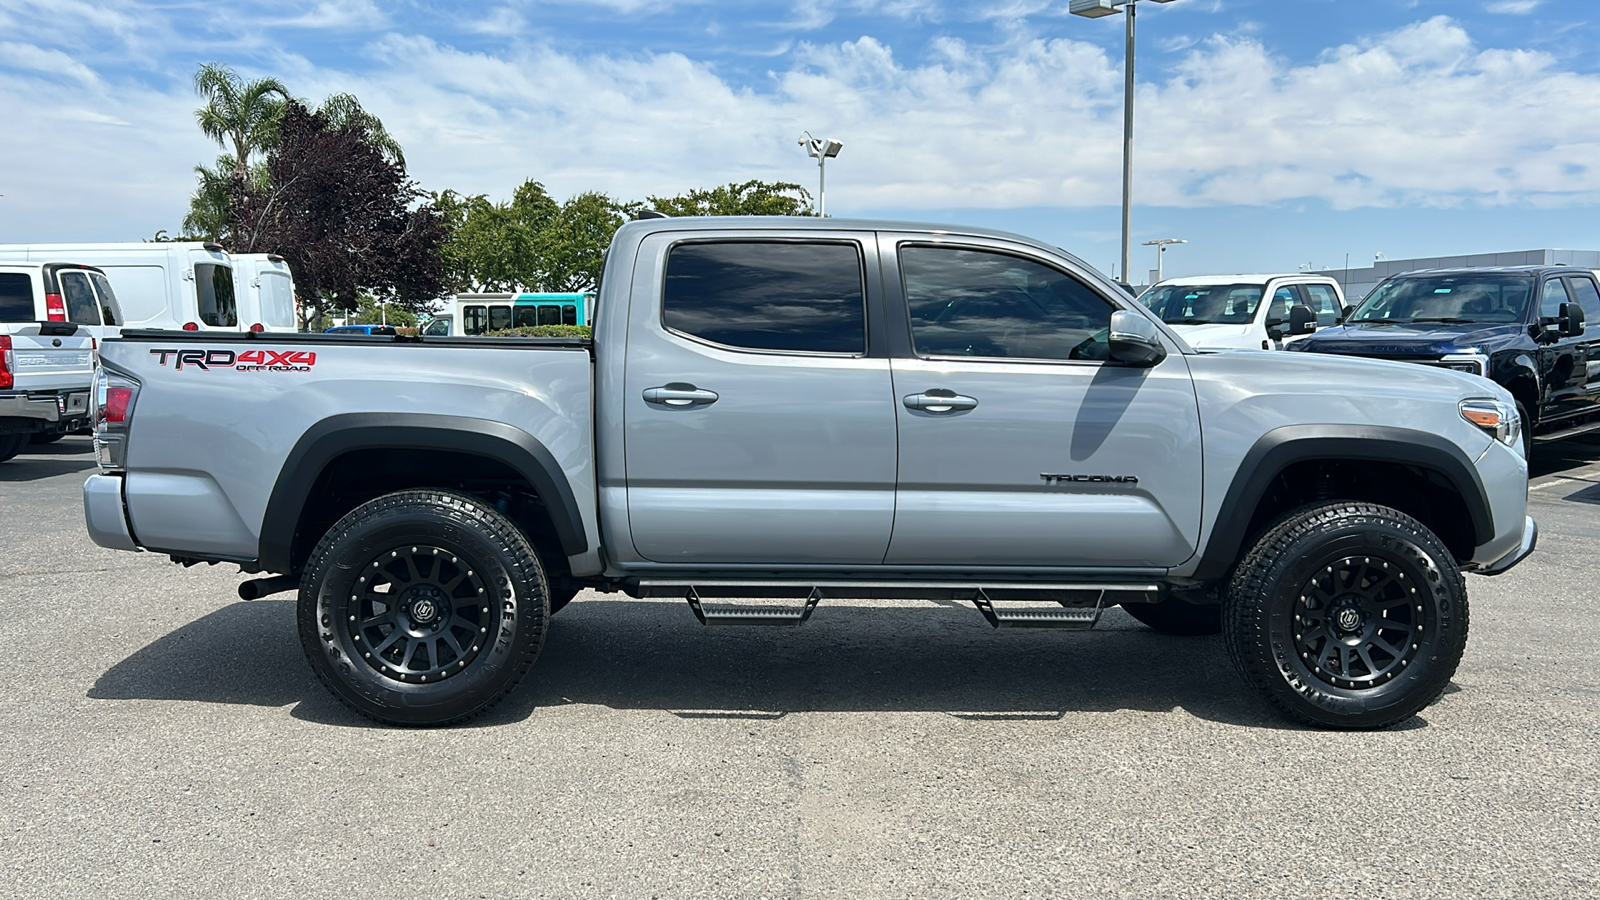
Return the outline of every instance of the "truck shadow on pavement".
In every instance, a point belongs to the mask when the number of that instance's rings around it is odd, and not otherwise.
[[[1055,722],[1074,714],[1125,711],[1166,714],[1178,711],[1220,723],[1260,728],[1292,728],[1236,677],[1219,638],[1176,638],[1153,633],[1114,608],[1094,632],[992,630],[971,607],[931,608],[822,606],[802,628],[701,627],[685,605],[581,598],[554,619],[542,654],[526,681],[510,698],[468,727],[505,726],[534,716],[541,707],[591,703],[615,709],[665,710],[684,719],[774,719],[805,712],[923,712],[969,719]],[[312,675],[297,642],[292,600],[230,604],[165,636],[111,667],[87,693],[98,700],[180,700],[280,707],[297,703],[292,715],[303,720],[349,727],[372,725],[334,701]]]

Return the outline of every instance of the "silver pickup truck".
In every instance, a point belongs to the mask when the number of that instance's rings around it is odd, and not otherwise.
[[[391,724],[442,724],[476,715],[510,692],[536,660],[550,616],[584,588],[683,600],[704,624],[799,625],[826,599],[916,598],[969,601],[995,627],[1091,628],[1113,604],[1161,632],[1223,634],[1236,669],[1283,713],[1320,726],[1373,729],[1405,720],[1440,696],[1462,656],[1469,622],[1464,572],[1502,573],[1533,550],[1537,529],[1526,515],[1527,473],[1513,399],[1493,382],[1444,370],[1310,354],[1197,353],[1105,277],[1061,249],[1001,232],[842,220],[688,218],[633,221],[616,232],[599,286],[593,340],[130,333],[105,344],[97,380],[97,446],[103,470],[83,488],[89,532],[101,546],[166,553],[181,562],[230,562],[269,576],[242,584],[246,598],[298,587],[299,637],[318,677],[355,711]]]

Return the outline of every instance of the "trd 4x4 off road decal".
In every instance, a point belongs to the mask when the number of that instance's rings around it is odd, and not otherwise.
[[[310,371],[316,362],[316,353],[305,351],[249,350],[239,353],[229,350],[173,349],[151,349],[150,354],[158,356],[161,366],[167,366],[171,360],[174,369],[180,370],[192,367],[207,371],[214,369],[232,369],[238,371],[256,371],[277,372]]]

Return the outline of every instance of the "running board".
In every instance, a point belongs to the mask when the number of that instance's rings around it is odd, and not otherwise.
[[[814,587],[800,609],[773,607],[743,607],[727,604],[710,607],[703,604],[697,588],[689,586],[685,596],[693,612],[702,625],[756,625],[797,627],[808,620],[822,596],[822,592]]]
[[[699,579],[693,582],[662,579],[640,579],[629,592],[638,597],[683,596],[702,625],[745,625],[798,626],[808,621],[821,599],[915,599],[971,602],[994,628],[1046,628],[1087,629],[1096,626],[1105,608],[1120,603],[1153,603],[1161,600],[1162,586],[1151,583],[976,583],[966,582],[746,580]],[[796,608],[727,603],[708,605],[705,598],[742,599],[796,599],[802,601]],[[1014,607],[1012,603],[1056,604],[1052,607]]]
[[[1559,440],[1600,430],[1600,421],[1595,421],[1574,426],[1546,434],[1535,434],[1531,437],[1533,442],[1540,443]]]

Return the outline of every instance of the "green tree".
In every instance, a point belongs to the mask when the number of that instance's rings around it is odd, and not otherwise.
[[[355,96],[347,93],[331,94],[316,110],[327,118],[331,127],[338,129],[353,126],[365,129],[369,140],[388,160],[404,167],[405,159],[401,146],[387,131],[378,117],[364,110]]]
[[[232,144],[232,175],[241,180],[248,178],[251,155],[264,153],[276,143],[278,120],[290,95],[281,81],[271,77],[245,81],[227,65],[208,63],[200,66],[193,79],[195,91],[206,100],[206,105],[196,111],[196,117],[203,133],[225,148]]]
[[[541,286],[545,292],[574,292],[590,290],[598,284],[606,251],[615,232],[626,220],[623,206],[602,193],[586,192],[568,200],[540,232]]]
[[[360,121],[334,126],[328,116],[290,100],[280,122],[278,147],[267,157],[265,182],[255,185],[235,178],[229,225],[236,252],[278,252],[288,259],[307,320],[333,308],[357,309],[361,297],[368,294],[410,310],[425,309],[443,290],[443,272],[439,246],[445,235],[441,218],[431,205],[416,203],[424,196],[397,162],[389,160]]]
[[[697,189],[672,198],[648,197],[648,205],[655,210],[674,216],[813,216],[810,193],[798,184],[780,182],[772,183],[752,180],[709,189]]]

